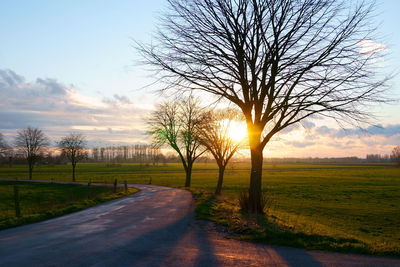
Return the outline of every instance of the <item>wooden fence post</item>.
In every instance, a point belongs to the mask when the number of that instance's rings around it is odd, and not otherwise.
[[[21,216],[20,207],[19,189],[19,188],[16,184],[14,187],[14,193],[15,209],[15,213],[16,217],[20,217]]]
[[[117,179],[115,179],[114,182],[114,193],[118,192],[117,191]]]
[[[129,192],[128,191],[128,189],[127,180],[124,181],[125,189],[125,193]]]

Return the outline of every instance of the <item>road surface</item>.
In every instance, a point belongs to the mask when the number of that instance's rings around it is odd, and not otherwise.
[[[193,266],[342,266],[400,266],[400,259],[374,257],[304,250],[300,249],[256,244],[228,239],[214,230],[211,223],[196,221],[193,212],[194,206],[191,194],[184,190],[148,185],[131,185],[142,190],[134,195],[102,204],[98,206],[50,220],[0,231],[0,266]]]

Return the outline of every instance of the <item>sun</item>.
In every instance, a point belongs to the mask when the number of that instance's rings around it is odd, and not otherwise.
[[[227,129],[227,133],[228,137],[234,141],[238,142],[243,141],[246,137],[247,139],[247,130],[246,123],[242,121],[229,121],[227,120],[223,122],[225,125]]]

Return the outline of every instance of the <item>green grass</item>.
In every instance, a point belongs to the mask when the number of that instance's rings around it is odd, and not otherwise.
[[[214,220],[241,234],[240,238],[278,244],[317,249],[322,249],[400,256],[400,169],[392,166],[362,165],[265,165],[263,180],[263,188],[271,200],[267,215],[252,219],[239,211],[237,201],[238,192],[249,185],[249,164],[232,164],[227,168],[222,197],[216,199],[211,196],[217,182],[217,167],[213,164],[195,164],[191,189],[197,196],[199,218]],[[121,182],[125,180],[131,183],[148,183],[151,176],[153,184],[177,187],[182,187],[184,183],[184,173],[180,164],[169,164],[165,166],[142,166],[138,164],[125,164],[109,165],[102,163],[86,163],[78,165],[77,174],[78,181],[107,181],[111,183],[115,178]],[[34,173],[34,179],[70,180],[70,166],[65,165],[55,166],[38,166]],[[0,178],[27,178],[26,166],[4,167],[0,168]]]
[[[0,229],[8,228],[20,225],[39,221],[59,216],[86,208],[136,192],[138,190],[130,188],[128,192],[124,193],[121,189],[117,193],[113,193],[113,188],[104,186],[92,186],[72,184],[32,183],[28,182],[6,181],[0,181]],[[16,217],[15,213],[14,190],[16,184],[19,189],[21,217]]]

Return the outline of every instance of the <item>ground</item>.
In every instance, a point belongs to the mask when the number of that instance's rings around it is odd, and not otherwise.
[[[0,266],[162,266],[392,266],[400,266],[400,260],[396,259],[332,253],[250,243],[225,238],[222,234],[214,230],[210,223],[194,220],[194,205],[191,193],[185,190],[146,185],[131,185],[141,189],[139,193],[78,212],[42,222],[0,231]]]
[[[275,229],[286,231],[285,235],[279,234],[278,239],[270,240],[259,228],[249,234],[248,229],[240,229],[237,225],[243,225],[243,218],[238,209],[237,198],[238,192],[248,186],[249,164],[236,163],[228,166],[223,191],[223,196],[210,204],[214,212],[205,218],[230,226],[246,234],[247,238],[263,242],[297,246],[315,249],[329,249],[347,252],[370,253],[381,255],[400,255],[400,214],[398,206],[400,202],[400,168],[387,165],[338,165],[264,164],[263,186],[265,191],[272,200],[268,210],[269,217],[267,219],[276,225]],[[78,181],[96,181],[112,183],[115,178],[120,182],[127,180],[131,183],[149,183],[177,187],[182,187],[184,183],[184,173],[180,164],[171,164],[155,166],[143,164],[86,163],[78,165]],[[191,190],[196,193],[202,193],[206,196],[214,191],[217,178],[217,169],[215,164],[195,164]],[[55,166],[38,166],[34,174],[34,178],[62,180],[71,180],[70,165],[57,165]],[[0,178],[26,178],[26,166],[2,166],[0,170]]]

